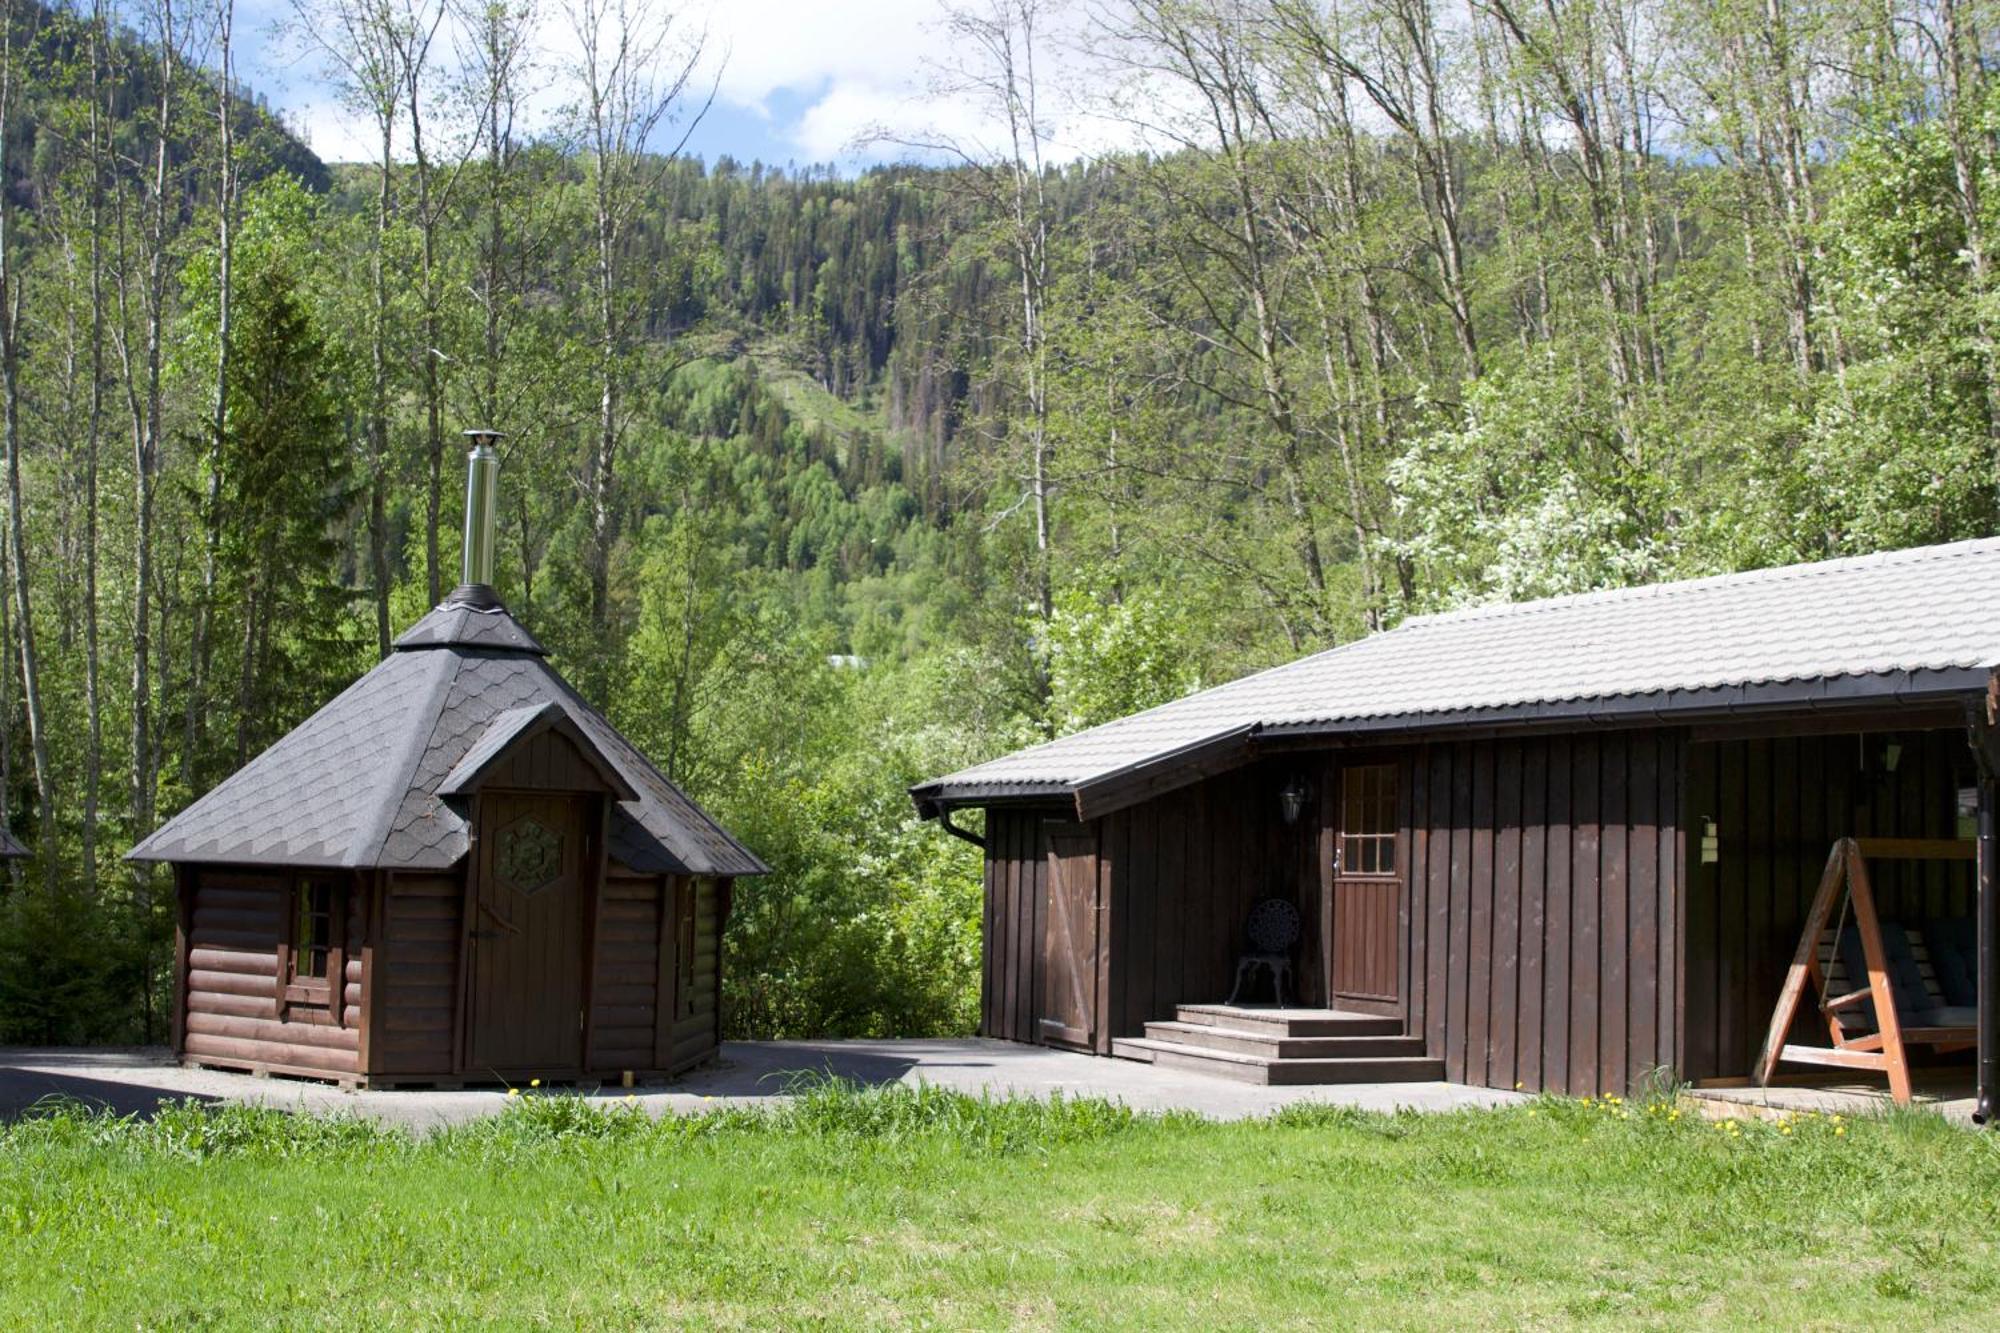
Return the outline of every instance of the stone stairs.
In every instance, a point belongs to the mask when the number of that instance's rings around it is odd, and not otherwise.
[[[1399,1019],[1329,1010],[1213,1005],[1179,1005],[1175,1020],[1147,1022],[1144,1037],[1114,1039],[1113,1055],[1148,1062],[1161,1067],[1209,1074],[1251,1083],[1277,1085],[1426,1082],[1443,1079],[1443,1061],[1425,1057],[1422,1038],[1403,1035]]]

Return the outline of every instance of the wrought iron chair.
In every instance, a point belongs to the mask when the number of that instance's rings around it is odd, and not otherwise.
[[[1271,977],[1274,1006],[1282,1008],[1285,1003],[1285,986],[1291,979],[1291,953],[1301,935],[1302,919],[1298,908],[1288,900],[1274,897],[1262,900],[1252,908],[1245,925],[1245,948],[1238,958],[1234,985],[1226,1004],[1235,1005],[1247,982],[1253,981],[1260,967]]]

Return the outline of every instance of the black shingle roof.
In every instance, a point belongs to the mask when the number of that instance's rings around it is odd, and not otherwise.
[[[396,641],[393,654],[290,733],[146,838],[129,855],[133,860],[417,870],[449,868],[465,855],[470,841],[464,801],[437,795],[440,784],[495,725],[517,735],[522,710],[554,703],[638,795],[613,805],[609,848],[615,859],[640,872],[740,876],[766,873],[767,868],[661,774],[547,664],[543,647],[503,608],[484,609],[452,601],[432,611]]]

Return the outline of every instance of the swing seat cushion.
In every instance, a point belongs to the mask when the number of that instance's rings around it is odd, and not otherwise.
[[[1898,921],[1879,922],[1886,968],[1899,1023],[1903,1028],[1956,1029],[1976,1027],[1977,1006],[1956,1003],[1940,982],[1937,992],[1928,984],[1906,930]],[[1841,960],[1849,986],[1864,987],[1868,974],[1865,953],[1857,926],[1850,924],[1842,931],[1839,942]],[[1872,1001],[1863,1001],[1854,1008],[1855,1027],[1877,1027]],[[1928,932],[1924,942],[1932,957],[1934,970],[1939,970]]]
[[[1928,918],[1920,927],[1944,1003],[1949,1006],[1976,1009],[1978,1001],[1976,939],[1973,920],[1968,917]]]

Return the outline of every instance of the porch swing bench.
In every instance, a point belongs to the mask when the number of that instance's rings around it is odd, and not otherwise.
[[[1878,912],[1866,864],[1871,860],[1973,861],[1974,844],[1944,839],[1842,838],[1834,843],[1810,909],[1754,1072],[1757,1084],[1768,1087],[1779,1062],[1885,1073],[1895,1103],[1907,1106],[1913,1097],[1907,1049],[1960,1050],[1975,1045],[1977,1037],[1977,991],[1971,922],[1963,918],[1931,918],[1911,923],[1883,919]],[[1810,984],[1831,1043],[1826,1046],[1794,1044],[1786,1040]]]

